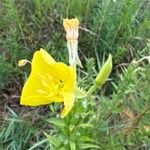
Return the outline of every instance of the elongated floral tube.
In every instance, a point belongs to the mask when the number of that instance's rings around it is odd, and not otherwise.
[[[95,80],[96,84],[99,84],[97,85],[102,86],[106,81],[112,70],[112,56],[110,53],[109,56],[107,60],[103,66],[102,67],[102,68],[97,76]]]
[[[74,41],[67,41],[67,45],[69,54],[69,64],[74,67],[76,68],[76,64],[78,64],[81,68],[82,66],[82,65],[78,55],[78,41],[76,40]]]

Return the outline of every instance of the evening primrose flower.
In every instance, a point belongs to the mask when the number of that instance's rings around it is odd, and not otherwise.
[[[21,105],[35,106],[48,104],[52,102],[62,102],[64,103],[64,107],[61,113],[61,117],[63,118],[64,117],[69,113],[72,108],[74,104],[75,96],[76,80],[76,76],[75,69],[72,67],[60,62],[56,62],[45,50],[41,49],[40,50],[35,52],[32,61],[31,71],[30,75],[25,84],[22,91],[20,102]]]
[[[79,20],[77,18],[71,19],[67,19],[69,18],[63,20],[63,25],[66,32],[67,45],[69,53],[69,64],[75,68],[76,68],[76,64],[78,64],[81,68],[82,66],[82,65],[78,55],[78,42],[79,30],[78,32],[79,28]]]

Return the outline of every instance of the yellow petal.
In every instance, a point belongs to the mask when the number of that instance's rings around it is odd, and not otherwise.
[[[34,106],[45,105],[50,103],[53,102],[49,100],[48,97],[44,96],[39,95],[35,96],[25,96],[27,97],[22,96],[21,99],[20,103],[21,105]]]
[[[32,71],[35,72],[41,72],[39,73],[44,74],[46,73],[50,75],[55,78],[59,78],[63,80],[67,80],[69,79],[68,76],[70,74],[68,70],[69,70],[70,66],[69,68],[66,64],[60,62],[56,63],[54,59],[45,51],[42,49],[39,51],[35,52],[34,57],[33,55],[32,66]]]
[[[76,82],[76,73],[74,68],[70,66],[67,66],[66,64],[59,62],[60,63],[56,63],[52,65],[51,64],[48,70],[49,74],[54,78],[59,79],[63,82],[64,86],[64,90],[62,91],[66,92],[69,91],[73,91],[75,90]]]
[[[38,75],[33,72],[32,71],[24,86],[22,92],[20,102],[21,106],[22,105],[37,106],[43,104],[47,104],[51,102],[50,98],[49,100],[48,97],[48,91],[47,87],[42,83],[43,78],[42,80]]]
[[[20,103],[23,105],[36,106],[41,105],[48,104],[52,102],[63,102],[64,98],[61,94],[57,93],[53,93],[53,87],[50,87],[51,83],[50,80],[48,80],[46,76],[42,75],[44,77],[42,77],[39,75],[32,72],[26,82],[24,86],[22,91]]]
[[[64,102],[64,107],[61,113],[61,118],[64,118],[71,110],[74,104],[75,98],[75,97],[74,93],[67,93],[63,94],[65,95],[64,99],[65,97]]]
[[[76,72],[74,68],[70,66],[68,68],[68,73],[66,83],[64,87],[64,92],[74,92],[76,87]]]
[[[57,63],[55,61],[45,50],[41,49],[39,50],[41,51],[36,51],[34,54],[32,61],[32,71],[38,71],[38,70],[42,71],[46,71],[47,72],[46,70],[48,70],[50,64],[52,64]]]
[[[54,59],[43,49],[41,47],[40,51],[36,52],[39,53],[40,53],[44,60],[49,64],[51,64],[56,63]]]

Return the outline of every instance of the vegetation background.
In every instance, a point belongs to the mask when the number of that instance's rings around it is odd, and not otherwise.
[[[33,53],[41,47],[45,49],[58,61],[62,61],[68,63],[67,47],[65,37],[65,32],[62,25],[63,18],[72,18],[76,17],[80,20],[79,41],[79,52],[84,68],[82,69],[78,68],[78,81],[80,86],[87,90],[92,84],[96,76],[109,53],[113,54],[113,71],[108,82],[103,86],[101,90],[96,92],[89,102],[81,109],[84,113],[82,118],[76,116],[64,121],[69,122],[70,131],[73,124],[77,129],[73,133],[69,132],[69,142],[66,142],[66,149],[79,149],[124,150],[146,150],[150,149],[150,59],[147,57],[138,63],[132,63],[134,59],[137,61],[146,56],[150,56],[150,0],[31,0],[0,0],[0,94],[0,149],[10,150],[43,149],[60,146],[64,139],[61,120],[48,122],[46,120],[51,116],[55,116],[58,112],[51,110],[57,110],[57,106],[53,105],[50,112],[48,106],[32,108],[19,106],[19,96],[23,85],[30,71],[30,64],[20,69],[17,64],[21,58],[31,59]],[[43,131],[59,136],[55,138],[51,137],[49,145]],[[78,113],[76,106],[73,111]],[[80,118],[81,122],[77,122]]]

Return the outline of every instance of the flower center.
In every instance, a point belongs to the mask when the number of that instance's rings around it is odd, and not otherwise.
[[[42,85],[41,89],[38,89],[37,92],[46,96],[52,97],[53,96],[61,96],[62,98],[62,94],[64,86],[64,82],[60,79],[54,78],[48,74],[43,74],[45,75],[41,74],[38,74],[39,79],[42,83]]]

